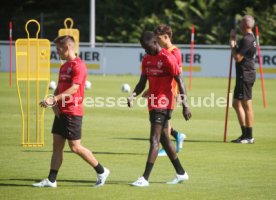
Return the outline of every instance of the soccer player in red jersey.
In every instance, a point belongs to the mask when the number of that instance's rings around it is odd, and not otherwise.
[[[172,44],[172,37],[173,33],[171,27],[165,24],[160,24],[162,25],[157,26],[154,31],[155,35],[157,38],[157,40],[161,47],[167,49],[176,59],[180,70],[182,73],[182,58],[181,51],[176,46]],[[176,151],[179,152],[182,148],[184,139],[186,138],[186,135],[182,133],[177,131],[171,127],[169,130],[170,130],[171,135],[175,138],[176,142]],[[177,102],[179,101],[178,88],[177,83],[174,79],[173,82],[173,89],[175,98]],[[165,156],[166,154],[165,150],[164,149],[160,149],[158,155],[159,156]]]
[[[58,37],[54,41],[58,53],[61,59],[67,61],[60,67],[59,75],[58,86],[54,93],[54,96],[50,96],[43,100],[40,104],[42,107],[46,107],[58,105],[58,109],[55,109],[55,117],[52,129],[53,137],[53,150],[49,175],[47,179],[45,179],[38,183],[32,185],[36,187],[57,187],[56,177],[63,160],[63,150],[67,139],[67,141],[71,150],[82,158],[90,165],[94,168],[97,174],[97,180],[95,186],[100,186],[104,185],[105,181],[109,174],[109,170],[101,165],[96,159],[90,150],[81,145],[81,134],[83,110],[82,102],[84,97],[84,88],[87,75],[87,71],[85,63],[80,58],[75,55],[74,46],[75,48],[75,42],[73,37],[67,35]]]
[[[176,46],[172,44],[172,37],[173,33],[171,27],[165,24],[160,24],[162,25],[157,26],[154,30],[155,35],[160,46],[170,52],[176,59],[180,70],[182,71],[182,58],[181,51]],[[170,125],[169,131],[170,129],[170,134],[175,138],[176,142],[176,151],[177,153],[182,149],[184,140],[186,138],[186,134],[177,131],[173,128]],[[179,93],[177,83],[174,79],[173,82],[173,89],[175,98],[178,103],[182,99],[179,99]],[[164,149],[163,148],[159,150],[158,155],[159,156],[165,156],[167,155]],[[148,95],[148,90],[146,90],[142,95],[143,97],[147,97]]]
[[[151,126],[150,133],[150,148],[145,170],[142,177],[141,177],[131,185],[142,187],[148,186],[149,184],[148,180],[159,150],[159,143],[161,142],[169,157],[176,171],[176,177],[170,182],[167,184],[177,184],[185,180],[188,180],[188,175],[183,168],[177,156],[176,151],[170,140],[170,136],[168,126],[168,121],[171,117],[171,114],[174,107],[174,96],[172,86],[172,81],[176,79],[179,89],[179,93],[181,94],[183,109],[183,115],[186,120],[191,119],[191,113],[188,108],[188,105],[186,101],[186,94],[184,85],[177,62],[174,56],[165,49],[162,49],[157,40],[153,32],[147,31],[141,35],[140,41],[141,45],[145,50],[147,54],[144,57],[142,61],[142,72],[139,81],[131,95],[128,98],[128,106],[132,108],[134,96],[135,97],[142,93],[145,88],[147,80],[149,83],[148,106]]]

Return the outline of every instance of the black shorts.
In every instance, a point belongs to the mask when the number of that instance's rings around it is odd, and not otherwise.
[[[251,100],[252,98],[252,88],[254,84],[254,82],[246,82],[241,79],[237,79],[239,80],[236,80],[236,83],[234,91],[234,99],[243,100]]]
[[[164,128],[167,128],[168,126],[168,120],[172,119],[171,118],[172,112],[172,110],[163,109],[157,110],[158,109],[154,109],[149,112],[150,117],[150,121],[151,123],[155,123],[163,125]]]
[[[59,118],[55,116],[55,117],[52,128],[52,133],[55,134],[61,135],[64,138],[70,140],[77,140],[81,139],[82,120],[82,116],[78,116],[68,115],[61,114]]]

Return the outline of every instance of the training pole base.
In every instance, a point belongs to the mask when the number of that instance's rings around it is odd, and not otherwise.
[[[42,147],[45,145],[42,143],[24,143],[23,142],[22,147]]]

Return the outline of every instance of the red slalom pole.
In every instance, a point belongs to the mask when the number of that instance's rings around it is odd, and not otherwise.
[[[194,31],[195,33],[194,25],[192,25],[191,34],[191,38],[190,53],[190,64],[189,73],[190,71],[189,78],[189,90],[193,89],[192,88],[192,69],[194,57]]]
[[[262,93],[264,108],[266,108],[266,99],[265,88],[264,77],[262,63],[262,59],[260,46],[259,39],[259,32],[258,27],[257,25],[255,29],[256,31],[257,47],[258,54],[258,58],[260,71],[260,75],[262,87]]]
[[[12,21],[10,21],[9,26],[9,37],[10,53],[9,51],[10,55],[9,58],[10,58],[9,62],[10,66],[10,71],[9,82],[10,88],[12,85]]]
[[[227,135],[228,119],[229,103],[229,97],[231,85],[232,71],[232,54],[231,52],[230,61],[229,71],[228,82],[227,97],[226,113],[225,118],[224,136],[224,140],[222,141],[226,142]]]

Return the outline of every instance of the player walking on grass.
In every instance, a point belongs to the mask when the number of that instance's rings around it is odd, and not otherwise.
[[[54,93],[54,96],[46,98],[39,104],[44,107],[54,106],[57,102],[58,109],[54,109],[56,115],[54,120],[52,129],[53,137],[53,150],[49,175],[47,179],[45,179],[38,183],[32,185],[36,187],[57,187],[56,176],[57,178],[58,171],[61,166],[63,159],[63,150],[67,139],[67,141],[71,150],[82,158],[90,165],[94,168],[97,174],[97,180],[95,186],[103,186],[110,172],[107,168],[103,167],[96,159],[90,150],[81,145],[81,134],[83,110],[82,103],[84,96],[84,89],[87,73],[86,64],[78,57],[76,57],[74,49],[75,43],[73,37],[69,36],[60,36],[54,40],[58,54],[62,60],[68,61],[62,65],[59,72],[59,77],[58,86]]]
[[[182,72],[182,60],[181,51],[176,46],[172,44],[172,37],[173,33],[171,27],[165,24],[161,24],[155,28],[154,33],[157,38],[157,40],[161,47],[166,49],[175,56],[176,59],[181,72]],[[172,128],[169,122],[170,129],[169,127],[170,133],[175,139],[176,141],[176,151],[177,153],[181,150],[183,146],[183,142],[186,137],[187,136],[183,133],[179,132]],[[177,83],[174,79],[173,82],[173,89],[175,98],[178,103],[178,95],[179,93]],[[159,156],[166,156],[166,153],[164,149],[160,149],[158,155]]]
[[[255,63],[256,47],[256,40],[254,35],[252,31],[255,22],[253,17],[249,15],[245,15],[242,19],[240,26],[240,31],[242,32],[243,36],[237,47],[235,37],[236,35],[233,29],[230,34],[230,46],[232,51],[232,55],[236,62],[236,83],[235,87],[234,94],[233,106],[236,112],[242,132],[241,136],[235,140],[231,141],[235,143],[252,144],[254,143],[254,139],[252,134],[252,130],[254,118],[252,102],[252,88],[254,84],[256,77]]]
[[[161,24],[155,28],[154,33],[160,46],[168,51],[174,55],[176,59],[180,69],[182,72],[182,59],[181,52],[177,47],[173,45],[171,41],[172,39],[172,31],[171,27],[165,24]],[[169,127],[170,133],[175,139],[176,141],[176,152],[178,153],[182,149],[184,140],[187,136],[183,133],[179,132],[172,128],[169,123],[170,129]],[[173,89],[175,98],[178,103],[178,97],[179,92],[178,89],[177,84],[175,80],[173,80]],[[158,155],[159,156],[165,156],[167,155],[164,149],[163,148],[159,150]],[[146,90],[142,95],[143,97],[147,97],[148,95],[148,90]]]
[[[177,62],[174,56],[165,49],[162,49],[157,40],[153,32],[147,31],[141,35],[140,41],[141,45],[145,50],[147,54],[144,57],[142,61],[142,72],[139,81],[131,95],[128,98],[128,106],[132,108],[134,96],[135,97],[142,93],[145,88],[147,80],[149,81],[148,107],[151,126],[150,131],[150,147],[147,162],[143,176],[133,183],[131,184],[134,186],[144,187],[149,185],[148,180],[155,161],[157,157],[159,148],[159,143],[161,142],[169,157],[176,171],[176,177],[170,182],[167,184],[177,184],[189,178],[187,173],[182,166],[177,156],[176,151],[170,140],[169,120],[171,117],[172,111],[174,107],[174,95],[172,89],[172,84],[173,78],[177,82],[182,99],[183,115],[186,120],[190,120],[191,116],[186,100],[186,94],[184,85]]]

